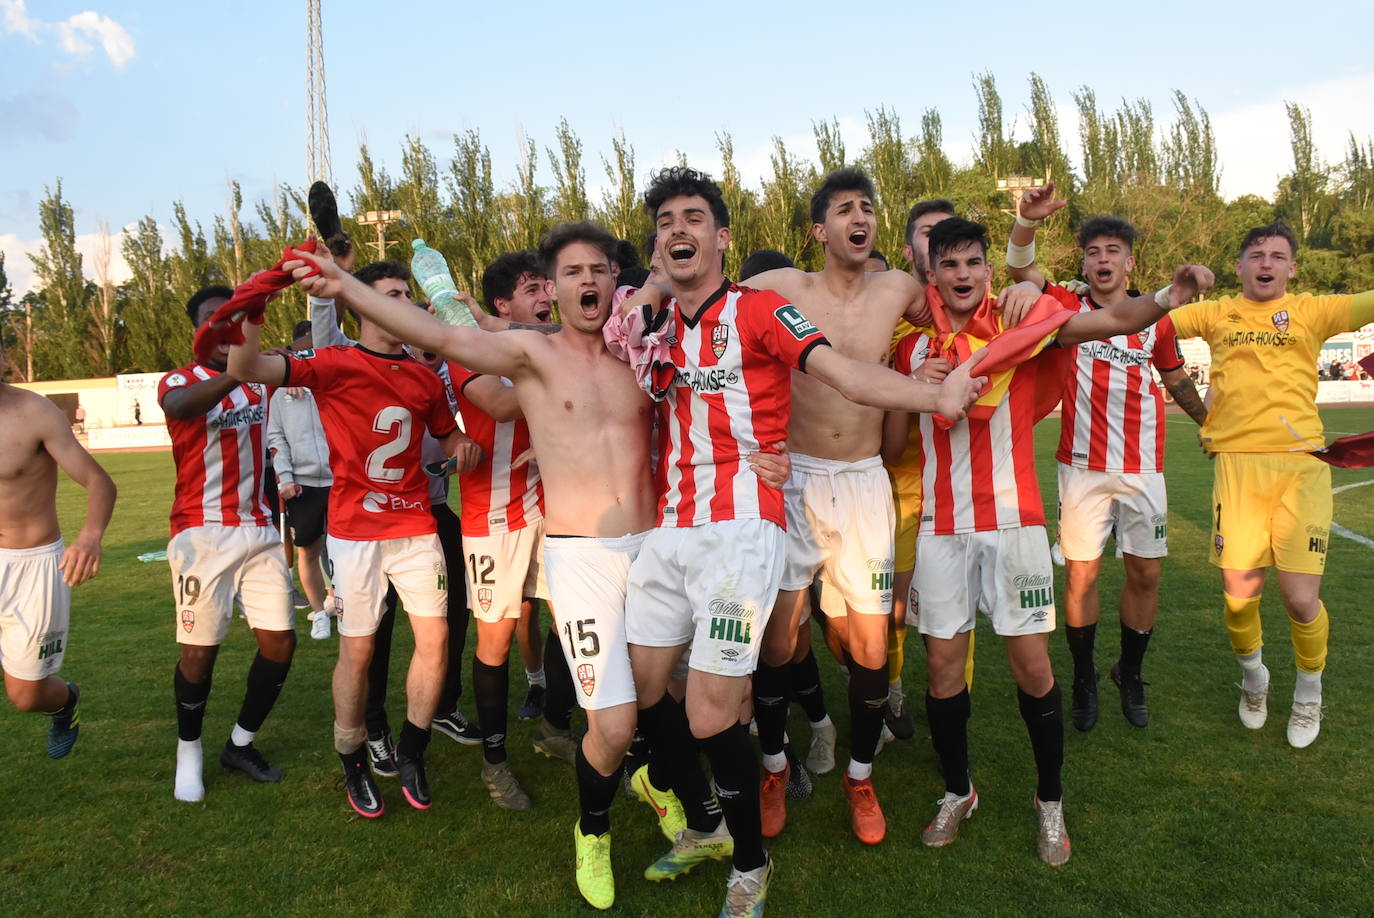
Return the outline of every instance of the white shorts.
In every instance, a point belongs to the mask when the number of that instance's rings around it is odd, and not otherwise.
[[[879,456],[855,462],[819,459],[793,452],[791,475],[783,490],[787,517],[786,558],[781,588],[785,590],[806,590],[819,574],[840,593],[849,609],[865,614],[887,614],[891,612],[895,518],[890,480]]]
[[[469,607],[479,621],[490,623],[520,618],[523,600],[527,597],[550,599],[542,566],[544,546],[544,523],[542,519],[516,530],[492,535],[463,538]]]
[[[776,601],[783,568],[785,534],[782,528],[762,518],[713,522],[693,527],[659,527],[648,534],[631,568],[627,605],[627,638],[630,644],[665,648],[691,643],[690,669],[729,676],[749,676],[754,672],[767,619]]]
[[[177,642],[202,646],[218,646],[227,637],[237,597],[250,627],[256,630],[277,631],[295,630],[291,582],[280,534],[271,526],[228,527],[219,525],[204,525],[184,529],[171,539],[167,548],[177,615]]]
[[[1162,473],[1113,473],[1080,469],[1060,463],[1058,467],[1059,497],[1059,544],[1066,560],[1091,561],[1100,557],[1110,534],[1115,527],[1117,543],[1124,553],[1143,558],[1161,558],[1167,555],[1167,501],[1165,480]]]
[[[0,665],[8,676],[27,681],[40,681],[60,671],[68,641],[70,606],[70,590],[63,580],[59,564],[64,551],[64,542],[60,538],[47,545],[23,549],[0,549]]]
[[[367,541],[354,541],[327,536],[327,545],[339,619],[339,633],[344,636],[361,637],[375,634],[382,615],[388,584],[394,585],[406,612],[411,616],[444,618],[447,613],[447,569],[438,534],[423,535]]]
[[[630,568],[647,534],[639,533],[616,538],[546,537],[544,544],[544,563],[555,624],[569,669],[579,689],[577,699],[585,710],[597,710],[637,701],[628,652],[625,623],[626,597]]]
[[[977,610],[989,616],[997,635],[1012,636],[1052,632],[1055,628],[1054,575],[1044,526],[1033,526],[990,531],[944,535],[919,534],[915,568],[907,605],[907,624],[917,626],[922,634],[946,640],[974,628]]]

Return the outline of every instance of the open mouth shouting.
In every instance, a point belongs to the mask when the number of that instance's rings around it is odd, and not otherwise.
[[[691,262],[697,251],[696,245],[687,240],[679,240],[669,244],[667,251],[670,262],[680,266],[686,266]]]
[[[870,239],[870,235],[867,229],[860,228],[851,231],[847,237],[850,244],[857,249],[863,249],[867,248]]]
[[[579,305],[584,317],[589,318],[595,318],[599,312],[599,298],[596,290],[586,290],[581,295],[579,299]]]
[[[551,321],[552,315],[552,311],[550,307],[542,307],[534,311],[535,318],[542,323],[547,323]]]

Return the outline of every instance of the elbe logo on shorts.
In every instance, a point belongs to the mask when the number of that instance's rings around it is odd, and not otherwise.
[[[492,589],[483,587],[477,590],[477,598],[483,612],[488,612],[492,603]]]
[[[788,303],[775,310],[775,317],[780,320],[790,333],[798,340],[802,340],[818,331],[815,325],[800,312],[795,305]]]
[[[712,350],[717,359],[720,359],[724,354],[727,348],[729,340],[730,326],[722,323],[716,326],[712,331]]]
[[[578,665],[577,672],[577,676],[582,689],[585,695],[590,697],[594,690],[596,682],[595,670],[592,664],[586,663]]]
[[[1276,330],[1282,333],[1287,331],[1289,327],[1289,314],[1287,310],[1279,310],[1271,316],[1271,320]]]
[[[193,630],[195,622],[195,614],[194,610],[187,609],[181,611],[180,616],[182,628],[187,634]]]

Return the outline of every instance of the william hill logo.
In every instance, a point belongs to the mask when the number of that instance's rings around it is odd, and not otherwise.
[[[1053,594],[1052,577],[1048,575],[1019,575],[1013,579],[1013,586],[1019,591],[1019,604],[1021,609],[1038,609],[1046,607],[1052,604],[1054,599]]]
[[[715,599],[709,605],[711,619],[709,639],[747,645],[751,643],[753,613],[742,604],[734,601]]]

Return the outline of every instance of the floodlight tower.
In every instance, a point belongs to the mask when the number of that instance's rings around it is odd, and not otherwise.
[[[330,152],[320,4],[320,0],[307,0],[307,127],[306,184],[319,180],[333,186]]]

